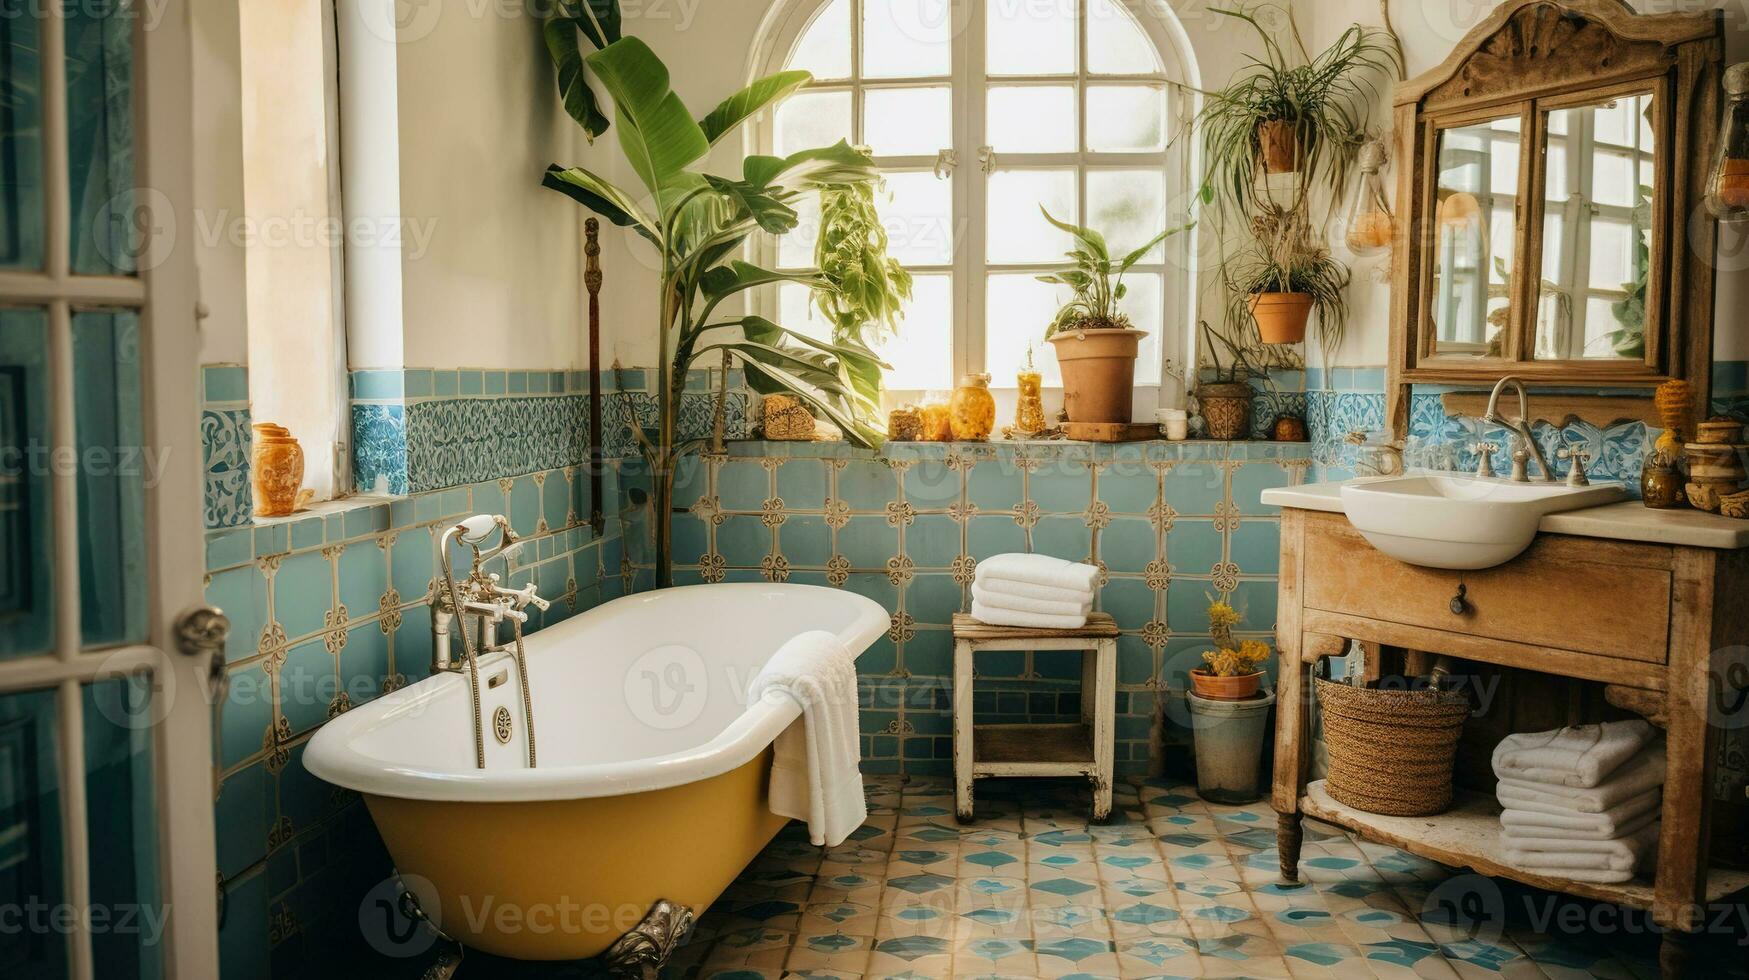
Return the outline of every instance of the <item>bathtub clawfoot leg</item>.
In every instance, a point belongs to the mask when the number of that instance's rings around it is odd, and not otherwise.
[[[689,936],[694,924],[694,914],[688,907],[660,899],[652,908],[641,923],[614,943],[603,955],[603,964],[609,975],[630,980],[655,980],[673,952]]]

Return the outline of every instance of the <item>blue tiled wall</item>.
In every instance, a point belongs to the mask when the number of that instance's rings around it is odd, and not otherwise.
[[[1118,755],[1124,773],[1146,773],[1163,744],[1189,734],[1160,720],[1182,718],[1182,703],[1172,700],[1208,645],[1206,609],[1210,596],[1227,597],[1244,616],[1243,635],[1269,639],[1274,630],[1280,515],[1258,501],[1262,489],[1301,482],[1311,465],[1305,444],[1203,443],[971,445],[893,444],[877,455],[834,443],[732,443],[728,455],[689,459],[678,482],[675,539],[676,582],[785,581],[843,587],[874,598],[892,613],[889,634],[861,657],[865,766],[873,772],[943,773],[950,770],[951,616],[968,608],[968,588],[978,560],[1007,551],[1035,551],[1097,562],[1105,571],[1100,603],[1120,624]],[[1079,712],[1078,653],[989,654],[979,662],[978,712],[990,720],[1048,720]]]
[[[201,422],[203,455],[205,525],[208,529],[249,525],[253,512],[249,470],[252,439],[251,417],[246,368],[235,365],[209,365],[202,368]]]

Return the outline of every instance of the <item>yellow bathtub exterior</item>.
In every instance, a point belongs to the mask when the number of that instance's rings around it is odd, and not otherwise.
[[[638,923],[658,899],[684,905],[700,916],[788,821],[771,813],[767,801],[771,749],[729,773],[686,785],[624,796],[547,802],[466,803],[420,801],[365,795],[369,809],[401,874],[428,881],[441,901],[441,930],[466,945],[490,954],[522,960],[576,960],[597,956]]]

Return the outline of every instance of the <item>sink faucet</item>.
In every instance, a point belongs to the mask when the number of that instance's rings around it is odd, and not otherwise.
[[[1528,459],[1534,456],[1541,473],[1541,482],[1554,483],[1556,479],[1543,450],[1534,435],[1530,418],[1528,394],[1523,382],[1515,376],[1506,376],[1498,382],[1491,393],[1483,420],[1490,424],[1501,425],[1514,433],[1512,453],[1512,481],[1521,483],[1530,482],[1527,470]],[[1499,415],[1498,404],[1502,393],[1509,385],[1516,388],[1519,406],[1517,419],[1509,421]]]

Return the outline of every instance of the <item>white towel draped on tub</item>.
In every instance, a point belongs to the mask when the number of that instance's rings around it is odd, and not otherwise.
[[[1492,761],[1496,775],[1503,778],[1584,788],[1596,787],[1635,756],[1654,737],[1655,731],[1647,721],[1632,720],[1565,728],[1547,732],[1511,734],[1496,746]]]
[[[994,556],[978,563],[974,579],[981,584],[996,580],[1034,585],[1081,594],[1091,594],[1097,586],[1099,571],[1097,567],[1040,554],[1011,553]],[[1034,597],[1047,599],[1072,600],[1069,596],[1042,595]]]
[[[789,697],[802,706],[803,716],[777,737],[769,787],[770,808],[774,814],[806,821],[813,845],[837,846],[866,821],[867,811],[860,766],[857,688],[854,656],[832,633],[816,631],[802,633],[782,646],[749,685],[749,700]]]

